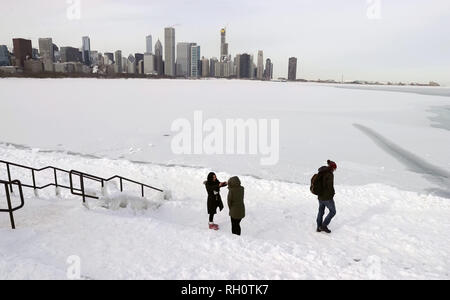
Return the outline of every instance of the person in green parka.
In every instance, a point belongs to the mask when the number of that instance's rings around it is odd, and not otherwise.
[[[228,187],[229,191],[227,201],[228,199],[228,205],[230,213],[229,214],[231,218],[232,228],[232,233],[237,235],[241,235],[241,229],[240,224],[242,220],[245,216],[244,193],[244,187],[242,187],[240,179],[236,176],[229,179],[228,183]]]

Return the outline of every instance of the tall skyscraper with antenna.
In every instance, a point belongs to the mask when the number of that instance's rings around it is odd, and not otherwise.
[[[220,57],[220,61],[223,62],[227,61],[228,59],[228,43],[226,43],[226,28],[222,28],[221,31],[221,42]]]

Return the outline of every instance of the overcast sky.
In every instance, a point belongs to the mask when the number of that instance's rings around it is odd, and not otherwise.
[[[155,42],[159,37],[164,42],[164,26],[175,26],[177,42],[195,42],[201,45],[201,54],[207,57],[218,57],[220,49],[220,27],[227,26],[229,48],[232,55],[245,52],[256,55],[259,49],[264,50],[264,58],[270,57],[274,63],[274,77],[287,77],[288,57],[295,56],[299,59],[298,77],[309,79],[331,79],[340,80],[343,74],[346,80],[412,81],[427,82],[431,80],[450,86],[450,0],[245,0],[81,0],[81,18],[76,20],[70,2],[78,0],[1,0],[0,33],[0,44],[11,46],[13,36],[31,39],[35,48],[39,37],[51,37],[58,46],[81,46],[81,36],[88,35],[91,39],[91,49],[103,52],[111,52],[120,49],[124,55],[145,51],[145,35],[152,34]]]

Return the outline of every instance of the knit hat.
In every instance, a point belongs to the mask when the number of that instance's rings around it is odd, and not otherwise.
[[[329,167],[335,170],[337,169],[337,165],[334,161],[328,160],[327,163]]]

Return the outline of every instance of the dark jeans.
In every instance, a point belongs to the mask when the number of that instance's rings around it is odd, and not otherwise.
[[[213,223],[214,219],[214,214],[210,214],[209,217],[209,222],[212,223]]]
[[[231,218],[232,228],[232,233],[237,235],[241,235],[241,231],[240,222],[243,220],[241,219],[235,219]]]
[[[319,200],[319,210],[317,220],[317,225],[318,227],[323,226],[321,225],[328,226],[329,225],[332,219],[336,214],[336,211],[335,204],[334,200],[322,201]],[[325,219],[324,221],[323,218],[325,212],[325,208],[328,208],[329,212],[329,213]]]

